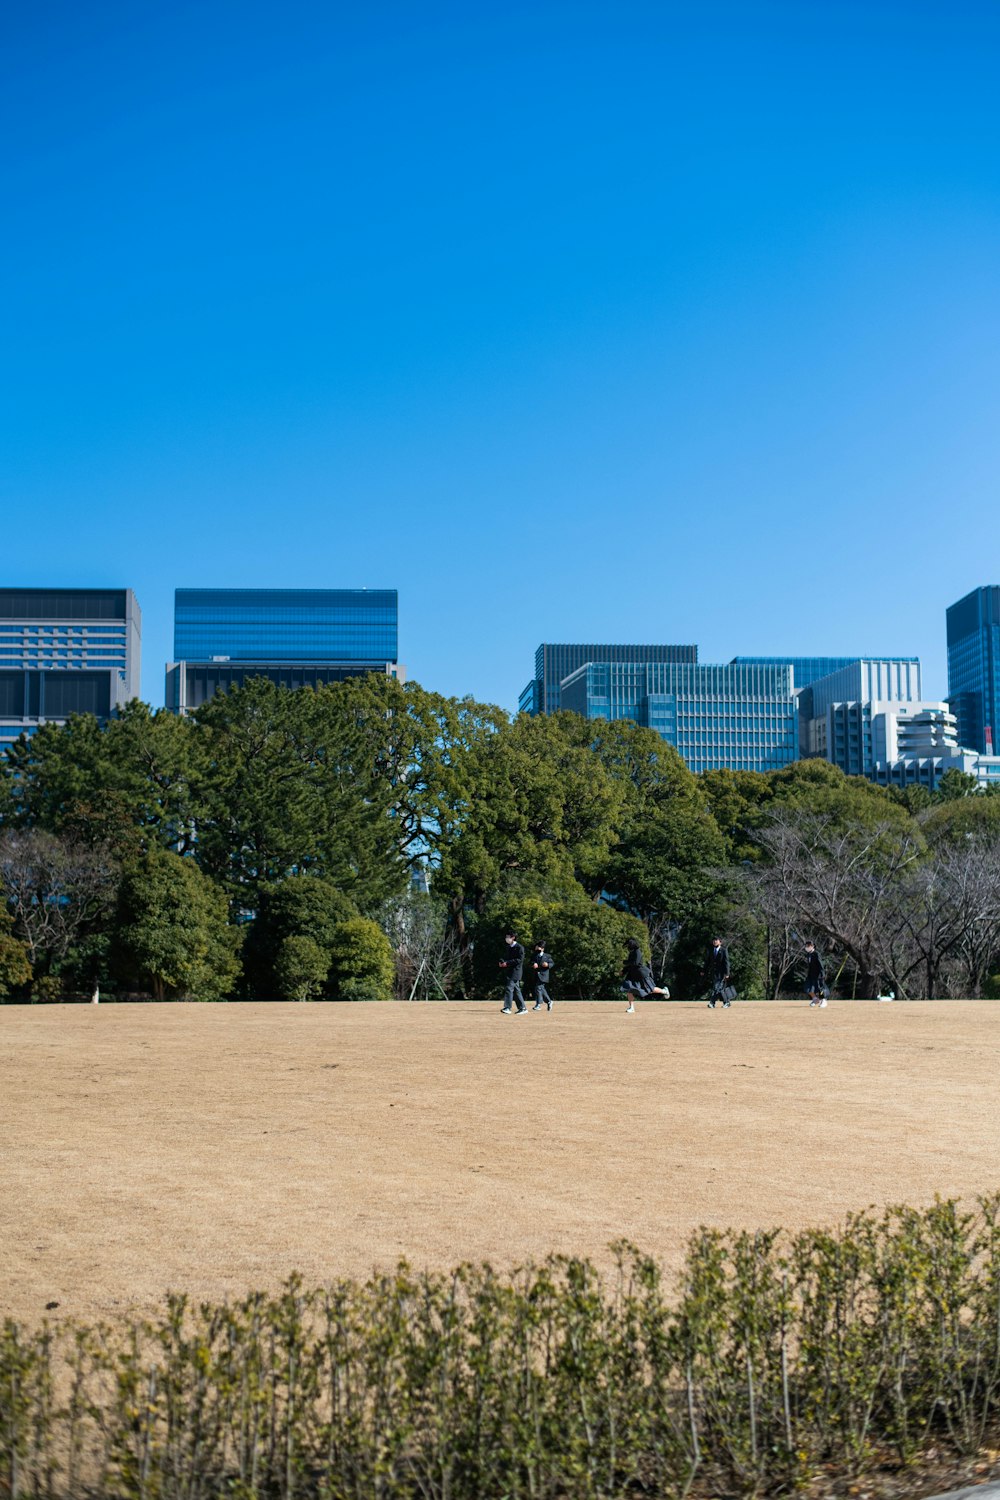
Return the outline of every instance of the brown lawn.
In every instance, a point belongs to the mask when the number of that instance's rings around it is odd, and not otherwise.
[[[408,1259],[419,1267],[487,1257],[502,1267],[555,1250],[606,1258],[608,1241],[623,1235],[676,1266],[692,1227],[826,1222],[868,1204],[1000,1189],[1000,1004],[836,1004],[812,1012],[802,1002],[707,1011],[702,1005],[645,1005],[631,1018],[622,1004],[557,1006],[554,1013],[502,1018],[496,1005],[202,1005],[0,1008],[0,1310],[34,1322],[51,1300],[65,1313],[92,1319],[132,1305],[150,1306],[168,1287],[211,1298],[276,1284],[295,1268],[315,1282]]]

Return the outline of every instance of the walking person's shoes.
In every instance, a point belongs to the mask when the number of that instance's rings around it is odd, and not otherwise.
[[[629,1005],[628,1005],[626,1010],[626,1014],[631,1014],[635,1013],[635,1009],[634,1004],[630,1001]]]
[[[501,1013],[505,1015],[511,1014],[511,1009],[507,1007],[502,1007]]]
[[[542,1007],[541,1002],[536,1002],[532,1007],[532,1011],[539,1011]]]
[[[707,1008],[715,1008],[716,1002],[713,1000],[707,1002]]]
[[[553,1007],[553,1003],[550,999],[546,1003],[546,1008],[548,1012],[551,1012]]]
[[[730,1008],[732,1002],[727,1000],[723,1002],[723,1008]]]
[[[819,1008],[826,1008],[828,1004],[827,998],[823,997],[818,1002]]]

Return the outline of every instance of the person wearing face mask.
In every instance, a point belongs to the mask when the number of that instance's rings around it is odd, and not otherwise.
[[[530,960],[530,967],[528,975],[528,982],[534,1001],[532,1009],[537,1012],[545,1004],[547,1011],[551,1012],[553,1003],[547,987],[554,964],[551,956],[546,950],[543,942],[535,942]]]
[[[505,988],[502,1013],[509,1015],[516,1004],[516,1014],[521,1015],[525,1014],[527,1009],[521,988],[524,960],[524,949],[514,932],[505,933],[507,956],[500,960],[499,967],[505,972]]]

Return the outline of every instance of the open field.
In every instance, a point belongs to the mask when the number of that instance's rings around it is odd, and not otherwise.
[[[497,1005],[150,1005],[0,1009],[0,1310],[35,1322],[53,1300],[63,1313],[88,1318],[155,1301],[168,1286],[211,1299],[277,1283],[295,1268],[315,1282],[408,1258],[417,1266],[489,1258],[501,1267],[555,1250],[605,1257],[608,1241],[623,1235],[675,1265],[693,1226],[823,1223],[867,1204],[1000,1189],[1000,1004],[838,1004],[812,1012],[801,1002],[707,1011],[702,1005],[646,1005],[628,1018],[622,1004],[566,1006],[520,1019],[499,1016]]]

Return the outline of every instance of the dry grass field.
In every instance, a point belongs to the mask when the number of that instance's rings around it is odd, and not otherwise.
[[[0,1310],[34,1322],[53,1301],[63,1314],[92,1318],[155,1302],[168,1287],[211,1298],[276,1284],[295,1268],[313,1282],[409,1259],[419,1267],[487,1257],[501,1267],[554,1250],[607,1258],[607,1242],[624,1235],[675,1266],[693,1226],[825,1223],[866,1204],[971,1194],[1000,1188],[1000,1004],[836,1004],[810,1011],[803,1002],[708,1011],[702,1006],[646,1004],[631,1018],[622,1005],[556,1006],[554,1013],[505,1018],[495,1005],[150,1005],[0,1009]]]

